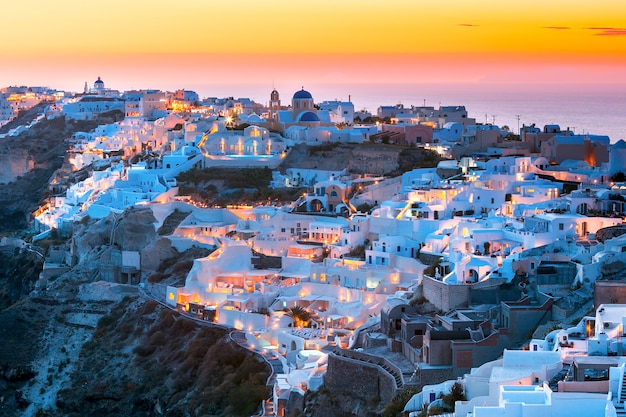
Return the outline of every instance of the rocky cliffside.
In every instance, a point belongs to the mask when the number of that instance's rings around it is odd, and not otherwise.
[[[33,291],[42,266],[42,258],[30,249],[5,246],[0,253],[0,329],[0,416],[74,416],[97,415],[122,416],[247,416],[254,413],[270,392],[265,384],[270,370],[264,361],[231,340],[226,329],[192,321],[144,296],[138,287],[101,281],[103,267],[110,264],[120,250],[150,251],[154,247],[163,246],[164,239],[156,233],[151,210],[145,209],[128,209],[124,214],[76,225],[73,240],[44,242],[59,251],[67,250],[76,263],[69,272],[49,281],[47,287]],[[192,265],[191,258],[207,255],[207,251],[199,249],[179,255],[173,248],[160,248],[157,252],[166,258],[151,276],[152,281],[169,282],[180,281]]]

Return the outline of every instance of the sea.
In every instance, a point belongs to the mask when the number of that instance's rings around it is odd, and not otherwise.
[[[374,83],[370,84],[322,84],[298,86],[274,86],[279,91],[282,104],[290,104],[293,93],[302,87],[311,93],[316,103],[326,100],[351,100],[357,110],[364,109],[375,114],[378,106],[402,104],[406,107],[415,106],[465,106],[470,116],[480,123],[491,123],[501,127],[508,126],[511,132],[519,132],[519,127],[534,124],[540,128],[547,124],[557,124],[563,129],[568,128],[578,134],[608,135],[612,143],[626,138],[626,84],[616,85],[601,84],[597,85],[581,84],[457,84],[394,84]],[[232,85],[224,84],[219,86],[198,85],[196,91],[202,96],[218,96],[247,97],[264,104],[268,103],[272,85]]]

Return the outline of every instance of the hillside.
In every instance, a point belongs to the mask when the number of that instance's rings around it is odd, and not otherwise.
[[[145,209],[128,209],[117,221],[114,242],[109,244],[113,222],[109,218],[78,224],[73,241],[54,241],[56,249],[75,244],[74,255],[78,263],[71,271],[50,281],[46,289],[32,292],[41,264],[40,257],[28,250],[9,250],[7,245],[3,251],[15,258],[15,262],[4,262],[0,271],[0,282],[3,293],[0,314],[0,399],[0,416],[73,416],[96,415],[123,416],[247,416],[255,412],[270,392],[265,385],[270,369],[261,358],[242,348],[229,338],[228,330],[206,323],[192,321],[142,295],[138,287],[99,281],[115,252],[124,249],[137,249],[136,245],[154,248],[156,269],[152,276],[166,282],[183,280],[192,263],[191,258],[206,255],[208,251],[195,249],[179,254],[173,249],[165,250],[162,237],[154,230],[152,211]]]
[[[93,130],[97,125],[114,122],[120,119],[122,112],[110,112],[95,120],[87,121],[80,121],[68,120],[62,117],[41,121],[26,131],[15,137],[6,137],[0,140],[0,160],[5,166],[5,171],[10,170],[16,174],[4,178],[4,184],[0,184],[0,233],[7,232],[14,232],[28,228],[32,213],[37,209],[41,202],[48,194],[47,189],[48,183],[55,171],[62,167],[65,160],[68,147],[68,139],[76,132]]]

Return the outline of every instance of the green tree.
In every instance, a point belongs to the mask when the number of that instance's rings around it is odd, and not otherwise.
[[[442,395],[441,397],[444,407],[448,411],[454,411],[455,407],[455,401],[465,401],[466,397],[464,392],[464,388],[462,384],[456,381],[451,388],[450,393]]]
[[[441,262],[441,258],[437,258],[432,264],[428,266],[424,269],[423,274],[429,276],[434,277],[436,273],[436,269],[440,264]]]
[[[407,387],[400,391],[391,401],[385,408],[381,414],[382,417],[398,417],[402,416],[402,412],[406,404],[412,397],[414,395],[419,392],[416,388],[412,387]]]

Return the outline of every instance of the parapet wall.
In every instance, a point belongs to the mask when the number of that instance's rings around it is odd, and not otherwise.
[[[594,283],[594,304],[596,307],[602,304],[617,304],[626,303],[626,280],[599,280]]]
[[[365,401],[379,400],[381,404],[388,404],[397,392],[395,380],[382,369],[376,365],[355,359],[339,356],[332,353],[328,357],[328,366],[324,381],[326,387],[332,392],[342,395],[346,395],[355,398],[360,398]]]
[[[442,311],[447,312],[460,307],[464,307],[468,305],[470,298],[471,285],[462,284],[447,284],[441,281],[425,276],[422,280],[424,297],[438,309]]]

